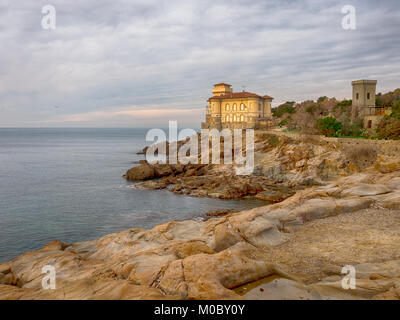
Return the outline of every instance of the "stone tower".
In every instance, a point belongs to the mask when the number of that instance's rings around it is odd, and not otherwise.
[[[377,81],[375,80],[357,80],[352,82],[353,91],[352,98],[352,105],[360,108],[361,115],[368,115],[375,114],[376,87]]]

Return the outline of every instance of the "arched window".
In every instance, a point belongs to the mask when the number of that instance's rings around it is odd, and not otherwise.
[[[236,115],[233,115],[233,122],[236,122],[237,120],[237,119]]]
[[[233,105],[233,111],[236,111],[237,110],[237,106],[235,102]]]
[[[229,122],[230,120],[230,116],[228,114],[226,117],[226,122]]]
[[[244,115],[241,115],[240,117],[240,121],[243,122],[244,122]]]
[[[228,111],[229,111],[230,107],[229,104],[226,104],[225,106],[225,110]]]
[[[245,105],[242,103],[241,102],[240,109],[242,112],[245,108]]]

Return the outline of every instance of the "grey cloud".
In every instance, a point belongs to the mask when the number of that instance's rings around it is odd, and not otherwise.
[[[41,9],[48,1],[16,1],[6,0],[0,6],[0,106],[0,126],[52,125],[52,119],[57,119],[53,124],[67,126],[75,124],[58,120],[70,115],[123,108],[137,109],[202,108],[210,93],[212,82],[228,81],[238,91],[245,84],[246,90],[274,95],[276,103],[288,100],[301,100],[325,95],[341,97],[350,97],[350,80],[357,78],[378,78],[378,91],[386,91],[400,86],[398,82],[400,71],[398,31],[400,26],[400,5],[399,1],[351,1],[357,11],[357,30],[347,32],[341,28],[342,8],[348,1],[287,0],[283,1],[162,1],[94,0],[78,1],[54,0],[52,4],[57,8],[57,27],[55,31],[42,30],[40,26]],[[109,125],[140,125],[144,122],[131,119],[119,122],[110,120]],[[107,121],[93,119],[92,125],[107,125]],[[189,115],[180,115],[182,121],[194,123]],[[165,121],[151,117],[146,124]]]

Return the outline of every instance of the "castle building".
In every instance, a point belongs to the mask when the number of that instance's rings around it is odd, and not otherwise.
[[[262,96],[252,93],[244,91],[240,92],[233,92],[231,85],[224,83],[217,83],[212,90],[213,96],[208,99],[206,110],[206,121],[202,123],[202,129],[222,129],[226,128],[231,129],[250,129],[248,128],[258,129],[267,128],[271,123],[272,118],[271,105],[273,98],[267,95]]]
[[[352,82],[352,86],[353,90],[352,97],[352,106],[358,108],[363,119],[363,127],[367,129],[376,129],[378,124],[385,114],[390,114],[390,110],[391,109],[379,106],[376,106],[376,88],[377,80],[357,80]]]

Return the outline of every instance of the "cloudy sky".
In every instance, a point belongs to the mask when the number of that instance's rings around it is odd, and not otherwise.
[[[213,83],[224,82],[232,84],[235,91],[243,90],[274,96],[274,106],[288,100],[300,101],[325,95],[340,98],[351,98],[351,79],[378,79],[378,92],[385,92],[400,87],[400,0],[339,0],[214,1],[97,0],[0,0],[0,127],[123,127],[164,125],[169,120],[178,120],[181,125],[199,126],[204,117],[204,107]],[[56,10],[56,30],[42,29],[42,6],[52,4]],[[344,5],[353,5],[356,10],[356,30],[344,30],[341,23],[344,16],[341,10]]]

